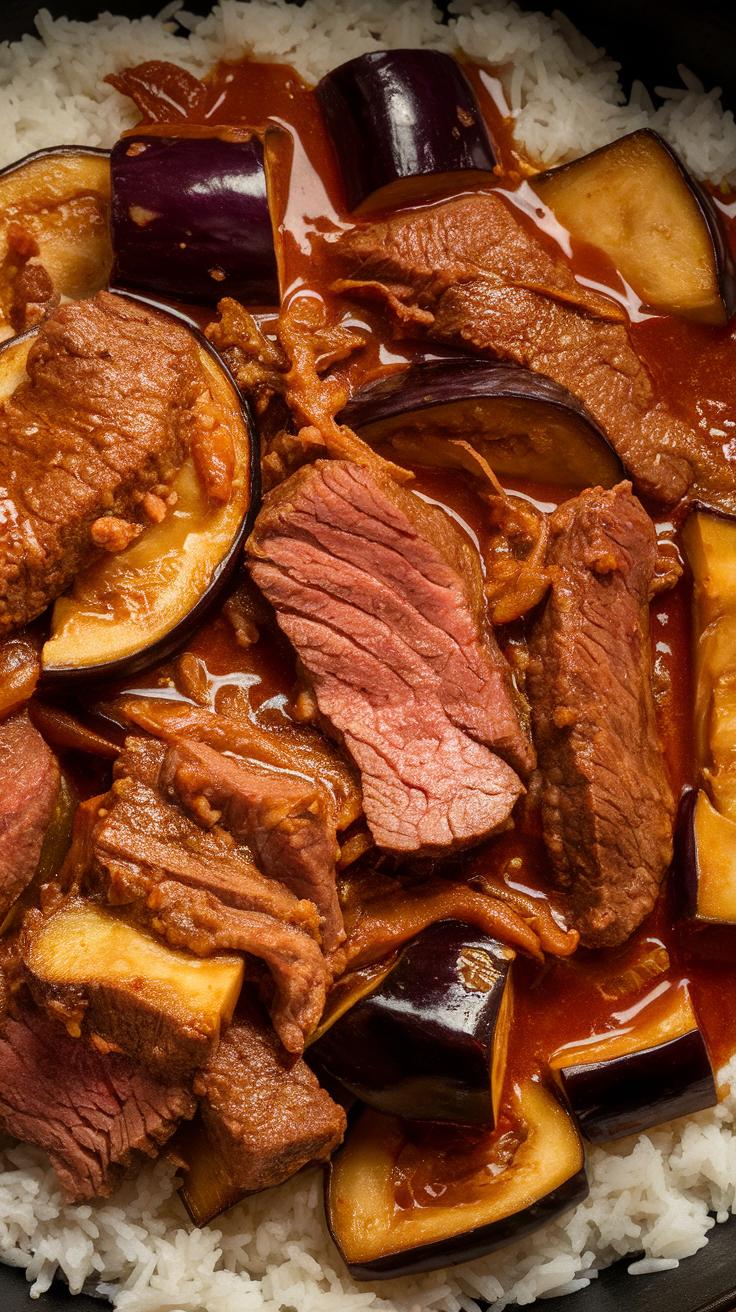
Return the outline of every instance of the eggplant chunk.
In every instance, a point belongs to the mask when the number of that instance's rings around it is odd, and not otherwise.
[[[705,323],[725,324],[736,311],[736,272],[728,238],[718,212],[707,192],[691,177],[673,150],[651,129],[641,129],[571,163],[541,174],[532,180],[533,188],[559,221],[574,236],[602,249],[648,309]]]
[[[597,1144],[640,1133],[663,1122],[713,1106],[718,1102],[715,1081],[705,1041],[698,1025],[686,986],[663,982],[652,992],[650,1004],[620,1013],[621,1028],[593,1041],[567,1045],[551,1058],[550,1066],[568,1100],[583,1135],[589,1142]]]
[[[220,457],[217,448],[211,461],[208,451],[190,450],[172,484],[173,505],[159,522],[153,522],[122,551],[100,553],[100,557],[78,575],[70,590],[54,603],[49,636],[42,651],[41,685],[52,690],[133,674],[173,654],[202,622],[224,592],[236,568],[257,507],[259,472],[249,413],[224,363],[199,331],[190,326],[197,343],[204,381],[202,434],[224,434],[233,465],[226,501],[209,496],[202,472],[203,465],[217,470]],[[25,364],[36,330],[31,330],[0,347],[0,401],[12,394],[25,378]],[[129,297],[164,314],[167,308],[137,297]]]
[[[34,917],[24,927],[23,962],[35,1000],[64,1018],[70,1033],[77,1037],[83,1025],[98,1041],[170,1076],[184,1077],[205,1064],[216,1049],[222,1027],[230,1021],[242,985],[243,957],[227,953],[205,959],[168,947],[94,903],[74,899],[46,918]]]
[[[385,1279],[427,1271],[475,1259],[521,1239],[581,1202],[588,1194],[582,1143],[571,1117],[548,1089],[531,1079],[514,1091],[512,1117],[495,1131],[405,1122],[367,1108],[349,1130],[346,1141],[331,1162],[326,1191],[326,1211],[330,1232],[355,1279]]]
[[[416,1120],[444,1121],[494,1126],[506,1063],[511,1015],[510,967],[515,952],[473,927],[454,920],[431,925],[408,944],[392,969],[330,1025],[310,1047],[309,1058],[363,1102],[383,1112]]]
[[[736,925],[736,820],[716,809],[704,790],[688,789],[681,798],[675,840],[675,869],[682,898],[685,919],[701,924]]]
[[[444,466],[458,463],[450,442],[461,440],[474,446],[497,476],[557,484],[572,488],[591,486],[612,487],[623,478],[623,466],[598,424],[579,400],[551,379],[520,367],[458,357],[415,365],[359,389],[338,418],[359,433],[363,439],[397,461]]]
[[[189,128],[192,135],[177,136],[172,128],[136,132],[121,139],[111,150],[111,222],[116,282],[157,294],[214,304],[225,295],[247,303],[275,304],[278,300],[277,272],[261,142],[244,128]]]
[[[0,327],[20,331],[43,318],[46,306],[57,304],[60,296],[75,300],[92,295],[107,285],[112,264],[112,252],[109,230],[110,182],[109,151],[86,147],[62,146],[38,151],[0,171]]]
[[[365,53],[330,71],[317,85],[316,91],[340,164],[349,209],[405,204],[460,185],[457,174],[469,173],[482,180],[494,181],[495,156],[475,95],[459,64],[450,55],[427,49],[399,49]]]

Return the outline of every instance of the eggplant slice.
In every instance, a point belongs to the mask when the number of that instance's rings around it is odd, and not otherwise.
[[[235,445],[235,473],[230,498],[226,504],[211,504],[188,456],[172,484],[179,500],[163,521],[149,526],[128,548],[113,555],[108,553],[80,573],[71,589],[54,603],[49,636],[43,648],[41,685],[51,690],[133,674],[169,656],[183,644],[222,596],[233,576],[257,509],[260,489],[259,459],[250,412],[224,362],[191,320],[150,299],[115,292],[180,321],[195,335],[201,363],[214,400],[224,415]],[[25,362],[37,330],[31,329],[0,346],[0,400],[8,397],[25,378]]]
[[[736,312],[736,271],[728,237],[712,198],[690,175],[676,154],[657,133],[642,128],[578,160],[534,177],[531,185],[556,218],[576,238],[599,247],[612,261],[647,309],[709,324],[724,325]]]
[[[520,367],[469,358],[458,354],[441,360],[418,363],[358,390],[341,413],[338,420],[354,429],[367,442],[399,461],[445,466],[457,463],[450,444],[454,440],[466,441],[475,448],[498,477],[564,485],[572,489],[590,486],[612,487],[623,478],[623,467],[605,434],[581,402],[554,380]]]

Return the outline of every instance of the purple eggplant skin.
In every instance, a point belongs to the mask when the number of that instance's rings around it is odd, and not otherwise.
[[[682,918],[686,920],[696,919],[698,914],[698,892],[699,880],[697,844],[695,830],[695,812],[699,789],[689,786],[684,788],[679,801],[674,834],[674,851],[672,871],[674,878],[674,884]]]
[[[664,1043],[603,1061],[563,1068],[557,1074],[582,1134],[591,1144],[600,1144],[638,1133],[671,1120],[714,1106],[718,1100],[713,1070],[702,1033],[697,1027]]]
[[[353,211],[382,188],[404,179],[471,171],[491,174],[497,161],[475,94],[457,62],[447,54],[426,49],[397,49],[366,53],[333,69],[317,85],[316,91],[335,149],[342,174],[348,208]]]
[[[81,687],[89,688],[140,673],[153,665],[163,662],[180,650],[216,607],[225,600],[229,588],[235,581],[242,557],[244,544],[252,529],[261,503],[260,450],[250,403],[242,396],[226,363],[190,317],[153,299],[112,287],[115,294],[175,319],[191,330],[198,346],[208,353],[227,377],[240,401],[241,411],[249,440],[249,504],[228,551],[214,572],[205,590],[189,612],[161,639],[128,656],[113,661],[77,668],[42,669],[38,686],[46,692],[62,692]],[[15,345],[20,339],[13,338],[7,343]]]
[[[512,440],[524,450],[524,412],[537,425],[554,427],[565,426],[586,462],[585,451],[589,451],[590,477],[580,484],[594,482],[611,488],[624,476],[624,469],[606,434],[581,401],[553,379],[516,365],[476,359],[457,352],[440,359],[416,363],[358,389],[337,418],[370,441],[374,430],[377,442],[390,433],[391,421],[407,420],[438,407],[467,402],[499,401],[517,410],[516,432]],[[575,482],[565,457],[564,439],[556,438],[554,444],[554,468],[540,470],[539,481]],[[501,475],[509,471],[494,464],[492,441],[484,445],[484,453],[491,467]],[[472,419],[470,415],[465,430],[454,435],[473,442]]]
[[[369,1106],[403,1118],[493,1126],[494,1102],[491,1074],[496,1040],[501,1046],[501,1066],[508,1037],[501,1006],[508,983],[512,954],[500,943],[474,927],[452,920],[434,924],[412,939],[395,966],[374,991],[359,1000],[334,1023],[308,1051],[307,1059],[318,1062],[320,1069]]]
[[[111,150],[111,230],[115,261],[113,279],[119,284],[179,299],[215,303],[226,296],[250,303],[277,304],[279,298],[276,260],[266,188],[262,144],[258,139],[228,140],[215,136],[160,136],[141,133],[123,137]]]

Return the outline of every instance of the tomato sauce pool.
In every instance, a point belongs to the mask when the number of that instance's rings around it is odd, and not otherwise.
[[[289,66],[244,62],[220,64],[203,83],[171,65],[152,64],[135,71],[138,103],[144,107],[143,123],[173,125],[185,135],[189,125],[242,125],[259,130],[285,128],[266,135],[266,155],[270,163],[270,200],[279,233],[280,276],[287,300],[302,293],[320,297],[347,322],[364,329],[368,344],[345,368],[351,388],[402,367],[417,350],[408,342],[393,340],[390,325],[368,308],[350,312],[329,293],[328,243],[317,243],[323,254],[314,253],[312,237],[336,235],[353,225],[345,204],[336,159],[314,94]],[[686,981],[716,1069],[736,1050],[736,931],[719,935],[685,930],[677,921],[677,890],[670,879],[652,915],[622,948],[603,951],[578,950],[571,958],[549,958],[543,967],[521,958],[517,963],[514,997],[515,1018],[507,1078],[516,1080],[535,1070],[560,1046],[618,1029],[632,1002],[646,1007],[649,994],[661,994],[661,984]],[[641,313],[612,264],[596,249],[572,242],[572,270],[581,281],[607,291],[632,311],[632,341],[669,408],[736,455],[736,341],[733,327],[716,328]],[[673,790],[694,782],[689,581],[686,576],[674,590],[654,599],[651,622],[655,690],[660,731]],[[294,659],[286,644],[265,635],[254,648],[239,648],[229,624],[218,615],[200,630],[187,648],[205,664],[211,686],[238,685],[250,699],[252,710],[273,718],[288,717],[288,697],[294,680]],[[534,170],[514,149],[500,83],[491,70],[466,64],[496,149],[498,183],[521,217],[559,258],[558,226],[527,185]],[[525,893],[554,902],[554,894],[545,883],[545,856],[540,834],[524,819],[515,829],[454,860],[468,874],[488,873]],[[479,540],[484,534],[484,509],[466,474],[417,468],[414,490],[447,508]],[[548,510],[573,493],[573,489],[508,484]],[[133,682],[138,687],[160,687],[169,681],[161,669]],[[736,219],[721,205],[732,242],[736,234]],[[677,529],[677,522],[657,525],[665,535]],[[505,647],[513,662],[513,633]],[[257,316],[267,332],[268,313]]]

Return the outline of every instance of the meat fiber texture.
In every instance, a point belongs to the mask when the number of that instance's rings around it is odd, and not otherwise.
[[[483,630],[482,582],[477,554],[449,518],[382,476],[345,461],[321,461],[296,473],[267,497],[248,544],[252,577],[276,609],[279,624],[296,649],[313,682],[319,710],[344,741],[361,772],[365,815],[377,843],[388,850],[429,854],[467,845],[503,828],[523,787],[512,766],[527,773],[534,762],[533,749],[521,724],[509,674],[491,633]]]
[[[48,1152],[66,1200],[76,1202],[111,1194],[127,1172],[141,1161],[141,1153],[153,1158],[181,1119],[193,1116],[197,1101],[186,1087],[164,1082],[117,1053],[101,1053],[85,1038],[71,1039],[61,1022],[49,1019],[30,1006],[15,1002],[0,1034],[0,1124],[11,1134]]]
[[[91,530],[98,520],[98,540],[125,541],[141,520],[144,494],[156,488],[165,491],[183,457],[189,408],[202,385],[200,364],[192,336],[176,323],[104,291],[92,299],[64,305],[42,326],[27,356],[27,378],[0,406],[0,482],[5,490],[0,538],[0,632],[21,626],[34,618],[71,583],[82,566],[100,552]]]
[[[609,491],[590,489],[560,507],[552,519],[548,563],[555,568],[554,581],[546,606],[532,633],[527,679],[541,779],[541,805],[544,836],[556,882],[570,890],[574,924],[587,947],[615,946],[626,940],[651,910],[672,854],[674,803],[658,738],[651,680],[649,613],[657,550],[654,526],[626,482]]]
[[[726,506],[736,508],[736,470],[726,457],[719,441],[696,431],[655,398],[650,376],[631,345],[623,311],[613,302],[579,284],[564,261],[554,258],[501,197],[487,194],[458,198],[349,231],[335,247],[343,277],[336,284],[337,289],[383,301],[392,315],[411,332],[528,367],[559,382],[584,403],[606,433],[640,492],[671,506],[689,491]]]
[[[37,867],[46,830],[53,813],[59,789],[60,773],[57,760],[45,741],[32,724],[26,711],[11,717],[0,724],[0,921],[4,917],[16,899],[31,880]]]

